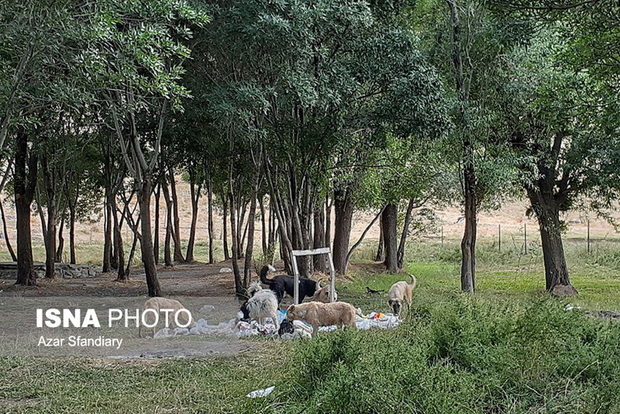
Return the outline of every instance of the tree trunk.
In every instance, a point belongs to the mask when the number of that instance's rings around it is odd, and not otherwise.
[[[266,259],[268,248],[268,237],[266,220],[266,211],[264,203],[264,196],[262,196],[259,203],[261,218],[261,244],[263,255]]]
[[[58,240],[57,247],[55,255],[55,261],[58,263],[62,262],[62,258],[64,247],[64,236],[63,238],[64,225],[65,211],[62,216],[60,224],[58,227]]]
[[[178,197],[176,189],[176,184],[173,170],[171,168],[169,171],[170,187],[170,192],[172,197],[173,217],[174,220],[173,225],[173,230],[172,234],[174,242],[174,258],[175,262],[181,263],[185,262],[182,252],[180,229],[179,208],[178,201]]]
[[[213,202],[212,185],[210,179],[207,182],[208,201],[207,199],[208,207],[208,263],[213,265],[214,261],[214,232],[213,209]]]
[[[15,157],[15,169],[14,188],[16,209],[17,251],[17,285],[36,285],[36,273],[34,272],[33,259],[31,240],[31,218],[30,211],[36,185],[37,175],[37,166],[38,162],[36,153],[31,154],[28,158],[28,136],[23,127],[18,127]],[[28,171],[26,171],[26,165],[28,162]]]
[[[229,260],[230,256],[228,244],[227,225],[227,218],[228,214],[227,212],[228,206],[228,202],[223,194],[222,196],[223,202],[223,214],[222,219],[223,239],[224,260]]]
[[[150,297],[161,296],[161,291],[157,276],[157,270],[154,259],[150,212],[151,182],[149,177],[145,177],[144,181],[138,191],[138,196],[141,224],[141,247],[142,261],[144,265],[145,272],[148,289],[148,294]]]
[[[2,218],[3,231],[5,243],[13,261],[15,262],[17,261],[17,257],[14,251],[9,238],[5,215],[2,203],[2,201],[0,198],[0,210],[1,220]]]
[[[315,248],[326,247],[325,220],[325,206],[323,202],[317,203],[317,207],[314,212],[313,222],[314,226],[313,243]],[[326,274],[329,273],[329,268],[326,255],[315,255],[313,257],[315,270]]]
[[[379,223],[380,227],[379,232],[379,241],[376,254],[375,257],[375,262],[379,262],[383,261],[384,245],[383,227],[382,220],[380,220]]]
[[[43,179],[47,200],[47,225],[44,233],[45,241],[45,251],[46,255],[45,266],[45,278],[53,279],[55,275],[56,249],[56,203],[55,180],[53,176],[53,171],[50,171],[48,157],[47,155],[41,158],[41,164]]]
[[[346,271],[346,260],[349,249],[349,244],[352,224],[353,210],[353,205],[349,189],[337,190],[334,192],[335,202],[334,200],[335,212],[334,239],[333,258],[335,269],[338,274],[344,275]]]
[[[112,200],[113,222],[113,227],[115,248],[117,259],[117,280],[122,281],[128,279],[128,275],[125,270],[125,262],[124,249],[121,228],[117,213],[118,210],[115,196]]]
[[[465,208],[465,228],[463,238],[461,244],[462,259],[461,274],[461,291],[466,292],[475,293],[475,251],[477,227],[477,203],[475,191],[475,175],[473,165],[473,150],[470,161],[465,167],[464,172]]]
[[[157,187],[155,194],[155,207],[154,240],[154,259],[157,266],[159,264],[159,260],[160,230],[160,202],[161,184],[158,182]]]
[[[410,225],[413,217],[413,211],[415,204],[415,199],[413,198],[409,201],[405,217],[402,231],[397,254],[397,264],[398,268],[402,270],[404,267],[404,261],[406,246],[409,230]]]
[[[186,262],[194,262],[194,247],[195,241],[198,212],[201,188],[201,185],[195,185],[195,174],[190,174],[190,197],[192,210],[192,214],[190,227],[190,231],[186,253]]]
[[[163,192],[166,205],[166,230],[164,246],[164,258],[165,266],[173,266],[173,262],[171,252],[171,243],[173,236],[174,229],[173,228],[173,212],[172,201],[168,190],[167,183],[162,183],[161,188]]]
[[[70,233],[69,237],[70,255],[70,264],[76,264],[75,236],[75,232],[76,210],[75,205],[70,205],[70,224],[69,233]]]
[[[255,220],[255,216],[257,204],[257,189],[259,183],[255,182],[255,186],[253,190],[252,197],[250,205],[250,210],[248,216],[248,230],[246,252],[245,256],[244,271],[244,286],[249,286],[251,279],[251,271],[253,254],[254,240]]]
[[[388,272],[391,273],[398,273],[400,270],[398,266],[397,251],[398,253],[397,238],[398,205],[389,202],[385,207],[382,214],[382,218],[385,248],[385,259],[384,263]]]
[[[536,214],[539,223],[545,268],[546,290],[558,296],[568,296],[577,294],[576,290],[571,284],[567,265],[564,252],[561,231],[561,225],[559,217],[559,208],[553,194],[553,186],[548,183],[552,180],[546,180],[544,176],[537,183],[537,188],[528,188],[527,191],[533,209]]]
[[[244,297],[244,287],[241,279],[240,272],[238,264],[238,245],[236,241],[237,239],[237,233],[236,212],[235,207],[234,196],[232,192],[229,192],[230,214],[230,218],[232,245],[232,265],[235,283],[235,291],[236,295],[240,298]],[[232,188],[232,183],[228,185]]]
[[[102,272],[106,273],[110,272],[111,266],[112,240],[112,235],[111,214],[108,200],[111,195],[111,191],[106,191],[106,196],[104,202],[105,225],[104,232],[104,242],[103,259]]]

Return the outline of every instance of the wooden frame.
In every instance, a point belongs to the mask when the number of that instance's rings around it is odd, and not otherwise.
[[[294,304],[299,304],[299,273],[296,258],[304,256],[312,256],[322,254],[326,254],[328,255],[330,270],[330,302],[334,302],[335,284],[335,268],[333,262],[331,250],[328,246],[323,248],[321,248],[310,250],[292,250],[291,252],[293,272],[294,272]]]

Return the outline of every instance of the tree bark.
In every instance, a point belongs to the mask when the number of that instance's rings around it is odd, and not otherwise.
[[[238,264],[238,245],[236,241],[237,239],[237,229],[235,203],[233,192],[229,192],[230,214],[231,237],[232,239],[232,250],[231,248],[232,255],[231,260],[235,283],[235,291],[236,295],[240,298],[244,297],[244,287],[241,279],[240,272]],[[232,183],[230,183],[228,187],[232,187]]]
[[[165,266],[173,266],[173,263],[171,251],[171,244],[173,236],[174,231],[173,224],[173,212],[172,201],[168,190],[167,183],[162,183],[161,188],[163,192],[164,198],[166,205],[166,232],[164,244],[164,258]]]
[[[194,248],[198,215],[199,204],[201,189],[201,185],[196,183],[196,174],[191,171],[193,169],[190,169],[190,196],[192,211],[192,215],[191,219],[190,230],[185,260],[188,262],[194,262]]]
[[[379,240],[377,250],[375,257],[375,262],[379,262],[383,261],[384,246],[383,225],[381,219],[379,222],[380,227],[379,232]]]
[[[409,230],[410,225],[413,217],[413,212],[415,205],[415,199],[411,198],[409,201],[405,217],[402,231],[397,254],[397,264],[398,268],[402,270],[404,267],[404,261],[406,246]]]
[[[246,252],[245,256],[244,271],[244,286],[249,286],[251,279],[251,273],[253,254],[254,240],[255,222],[255,218],[257,203],[257,191],[258,183],[256,182],[252,193],[252,197],[250,205],[250,210],[248,216],[248,230]]]
[[[315,248],[326,247],[325,220],[325,204],[321,202],[322,203],[317,203],[317,207],[314,212],[313,222],[314,226],[313,243]],[[329,271],[326,255],[315,255],[313,257],[315,270],[327,274]]]
[[[8,232],[6,221],[6,219],[1,198],[0,201],[0,213],[2,221],[4,238],[5,242],[5,243],[13,261],[15,262],[17,261],[17,257],[11,244]]]
[[[138,190],[138,198],[140,211],[141,227],[141,245],[142,261],[144,265],[145,272],[149,297],[161,296],[161,291],[157,276],[157,270],[154,259],[150,213],[150,208],[151,186],[150,177],[147,176],[141,184],[141,186]]]
[[[112,198],[113,224],[114,240],[115,248],[117,259],[117,280],[119,281],[128,280],[128,275],[125,270],[125,262],[124,249],[121,228],[120,222],[118,218],[118,209],[116,201],[116,197]]]
[[[105,221],[104,234],[104,244],[103,257],[102,272],[105,273],[110,272],[111,266],[112,240],[112,231],[111,214],[109,206],[109,198],[111,195],[111,191],[107,190],[104,202]]]
[[[157,182],[157,187],[155,193],[155,207],[154,240],[154,258],[156,265],[158,265],[160,256],[159,252],[160,238],[160,206],[161,184]]]
[[[214,261],[214,231],[213,208],[213,202],[212,185],[210,179],[207,182],[208,201],[207,199],[208,207],[207,205],[208,211],[208,263],[213,265]]]
[[[398,205],[389,202],[385,207],[382,214],[382,219],[385,249],[385,259],[384,263],[388,272],[393,273],[399,272],[397,253],[398,252],[397,237]]]
[[[62,262],[62,258],[64,247],[64,239],[63,235],[64,229],[64,218],[65,216],[63,212],[62,216],[61,221],[58,227],[58,238],[57,247],[55,255],[55,261],[58,263]]]
[[[37,167],[38,161],[36,153],[33,153],[28,156],[28,136],[23,127],[19,127],[17,133],[17,139],[15,157],[15,171],[14,186],[16,210],[17,250],[17,285],[36,285],[36,274],[34,271],[34,266],[31,241],[31,232],[30,211],[36,185],[37,177]],[[28,164],[28,171],[26,171],[26,164]]]
[[[334,240],[333,257],[335,269],[338,274],[344,275],[346,271],[346,260],[349,248],[349,244],[352,224],[353,210],[353,205],[349,188],[342,190],[335,190],[334,195],[335,218],[334,231]]]
[[[268,237],[266,220],[266,211],[264,203],[264,196],[261,196],[259,204],[261,217],[261,244],[263,255],[266,259],[268,248]]]
[[[185,262],[182,251],[180,229],[179,208],[178,201],[178,197],[176,189],[176,184],[173,170],[171,169],[169,170],[170,192],[172,197],[173,217],[174,220],[173,225],[173,230],[172,234],[174,242],[174,258],[175,262],[181,263]]]
[[[41,164],[43,179],[47,200],[47,222],[46,231],[44,232],[45,240],[45,250],[46,254],[45,269],[45,277],[49,279],[53,279],[55,275],[56,249],[56,196],[54,172],[50,170],[48,156],[46,155],[41,158]]]
[[[222,196],[223,208],[222,224],[223,232],[223,242],[224,260],[228,260],[231,258],[230,256],[228,244],[227,226],[228,212],[227,213],[228,207],[228,202],[223,194]]]

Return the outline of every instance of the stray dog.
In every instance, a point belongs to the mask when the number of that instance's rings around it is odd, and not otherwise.
[[[276,327],[279,328],[278,315],[277,317],[278,309],[278,304],[276,294],[270,290],[259,290],[240,308],[244,315],[244,319],[256,319],[259,323],[264,325],[267,317],[270,317],[273,321]]]
[[[330,292],[331,288],[329,286],[323,287],[321,288],[319,284],[320,289],[315,292],[315,294],[312,299],[314,301],[325,303],[330,303]],[[337,301],[337,293],[335,290],[334,295],[334,301]]]
[[[175,314],[181,310],[186,310],[178,313],[178,322],[188,328],[194,325],[194,324],[191,314],[179,301],[161,297],[154,297],[147,300],[144,305],[143,312],[149,310],[154,310],[159,316],[168,314],[168,320],[175,321]],[[149,312],[143,315],[144,321],[147,325],[152,325],[155,321],[153,312]],[[142,337],[142,329],[143,325],[141,320],[139,327],[139,336]],[[155,336],[155,325],[152,328],[152,335]]]
[[[411,277],[411,285],[404,281],[400,281],[393,284],[388,293],[388,303],[392,308],[395,315],[399,317],[404,302],[406,302],[409,309],[411,307],[413,291],[416,286],[417,282],[415,277],[411,274],[408,275]]]
[[[286,319],[284,320],[283,320],[278,331],[279,336],[281,336],[287,333],[292,334],[294,333],[295,329],[293,323]]]
[[[267,274],[269,270],[276,270],[270,266],[264,266],[260,272],[260,279],[263,284],[268,285],[270,289],[274,291],[278,297],[278,303],[280,303],[285,293],[289,294],[292,298],[294,295],[294,276],[286,275],[275,276],[272,280],[267,278]],[[299,277],[299,302],[302,303],[305,297],[311,297],[315,295],[316,291],[320,289],[320,284],[313,280],[308,278]]]
[[[343,302],[324,303],[316,302],[308,302],[308,303],[288,306],[287,315],[287,320],[291,321],[298,320],[303,320],[313,326],[313,337],[318,331],[319,326],[339,325],[340,326],[350,326],[357,330],[355,322],[355,308],[350,304]]]

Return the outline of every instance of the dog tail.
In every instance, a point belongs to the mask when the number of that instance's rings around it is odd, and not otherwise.
[[[260,272],[260,279],[262,283],[267,285],[271,288],[273,284],[273,280],[267,278],[267,273],[273,268],[270,266],[266,265],[265,267],[264,265]]]
[[[412,288],[415,288],[417,284],[417,280],[413,274],[409,274],[409,275],[411,279],[411,284]]]

